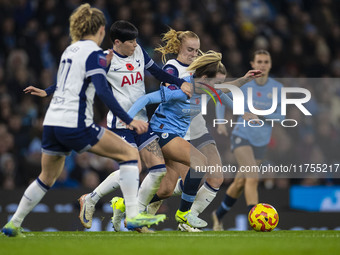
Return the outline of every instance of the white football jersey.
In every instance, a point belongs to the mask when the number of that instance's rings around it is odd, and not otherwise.
[[[206,122],[201,113],[200,113],[192,119],[190,123],[190,125],[184,138],[186,140],[193,140],[198,138],[202,136],[207,133],[208,133],[208,131],[206,127]],[[183,78],[189,76],[193,74],[192,72],[187,70],[188,66],[182,63],[175,59],[170,59],[172,60],[167,61],[163,69],[169,73],[173,75],[178,75],[178,78]],[[171,67],[172,67],[177,70],[172,70]]]
[[[93,104],[95,93],[95,88],[92,82],[87,78],[95,74],[101,74],[106,75],[105,71],[103,68],[106,64],[106,59],[101,48],[92,40],[81,40],[67,47],[62,56],[60,62],[57,77],[57,85],[45,117],[43,125],[67,127],[71,128],[84,127],[90,126],[93,122]]]
[[[122,56],[114,52],[114,55],[112,59],[110,68],[107,74],[107,81],[110,83],[114,96],[125,111],[128,111],[135,102],[139,98],[145,94],[144,73],[144,69],[149,67],[155,62],[151,60],[147,63],[145,63],[144,55],[141,47],[138,44],[133,55],[129,56]],[[119,118],[114,116],[110,110],[107,116],[107,126],[110,128],[126,128],[126,126],[121,123]],[[148,121],[145,107],[133,118],[138,120]]]
[[[194,73],[192,71],[188,71],[187,69],[189,65],[184,64],[180,62],[176,59],[169,59],[165,64],[163,68],[165,71],[179,78],[183,78],[189,76],[190,76]],[[173,67],[175,70],[173,71],[169,68]]]

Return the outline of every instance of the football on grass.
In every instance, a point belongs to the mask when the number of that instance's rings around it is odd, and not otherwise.
[[[278,213],[274,207],[268,204],[264,203],[259,203],[252,208],[249,213],[248,218],[250,226],[256,231],[263,232],[269,232],[273,230],[274,230],[278,223],[279,219]]]

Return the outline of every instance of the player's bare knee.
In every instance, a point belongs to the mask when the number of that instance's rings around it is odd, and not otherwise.
[[[246,183],[247,187],[248,185],[251,186],[256,187],[258,186],[258,182],[259,182],[258,178],[247,178],[246,181],[245,185]]]
[[[224,179],[222,177],[220,178],[207,178],[207,183],[212,187],[216,189],[218,189],[222,184]]]
[[[124,151],[125,152],[121,154],[119,159],[117,160],[124,161],[138,160],[139,156],[138,151],[136,148],[129,147],[128,149]]]
[[[54,175],[56,174],[48,173],[41,173],[39,177],[40,180],[46,185],[50,187],[52,187],[56,181],[57,180],[57,176]]]
[[[157,193],[158,197],[162,199],[165,199],[171,197],[173,193],[173,189],[169,188],[164,189],[160,190]]]
[[[244,188],[246,180],[244,179],[235,179],[234,182],[235,188],[237,191],[238,192],[242,192]]]
[[[208,166],[208,161],[206,157],[207,156],[202,155],[198,158],[197,159],[197,165],[202,166]]]

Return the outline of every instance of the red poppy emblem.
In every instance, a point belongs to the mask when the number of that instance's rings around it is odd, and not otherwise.
[[[195,98],[195,103],[197,104],[201,103],[200,102],[199,98]]]
[[[127,69],[130,71],[134,70],[134,66],[132,64],[128,63],[129,64],[126,64]]]
[[[261,92],[257,92],[257,96],[260,97],[262,96]]]

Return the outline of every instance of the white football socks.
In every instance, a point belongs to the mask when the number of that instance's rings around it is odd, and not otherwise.
[[[180,196],[182,194],[183,190],[183,183],[181,178],[180,177],[177,181],[175,188],[173,192],[172,196]]]
[[[31,183],[27,189],[26,189],[17,209],[11,220],[16,227],[20,227],[24,219],[42,199],[48,190],[49,188],[48,186],[44,184],[38,178],[33,182]]]
[[[193,204],[192,205],[191,210],[192,214],[196,215],[197,216],[204,211],[213,200],[215,198],[218,191],[218,189],[214,189],[209,185],[206,183],[204,183],[199,190],[196,196],[196,198]]]
[[[164,176],[166,172],[166,168],[164,164],[160,164],[153,167],[149,169],[149,173],[147,175],[144,179],[140,187],[138,195],[138,202],[139,212],[140,212],[144,211],[158,189],[159,189],[161,181]]]
[[[86,197],[86,201],[94,205],[104,196],[112,192],[118,188],[119,188],[119,186],[120,170],[117,170],[109,175],[92,193],[87,196]]]
[[[131,161],[119,165],[121,166],[120,167],[120,177],[119,179],[120,187],[122,191],[125,202],[126,212],[126,217],[129,218],[133,218],[138,215],[138,198],[139,176],[139,171],[137,163],[137,161],[132,163]]]

